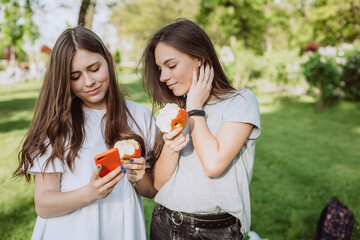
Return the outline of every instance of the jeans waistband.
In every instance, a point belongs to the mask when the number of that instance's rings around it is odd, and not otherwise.
[[[221,228],[228,227],[238,222],[237,218],[227,213],[213,214],[192,214],[178,211],[174,211],[167,208],[163,206],[160,207],[162,207],[164,212],[169,215],[173,223],[174,224],[178,226],[185,224],[191,225],[195,227],[202,228]]]

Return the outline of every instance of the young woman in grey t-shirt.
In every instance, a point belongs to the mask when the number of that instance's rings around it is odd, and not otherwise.
[[[153,151],[157,161],[153,163],[154,185],[158,192],[154,200],[158,203],[153,212],[151,227],[151,239],[168,239],[172,237],[179,239],[241,239],[248,233],[250,226],[250,209],[249,186],[253,169],[256,139],[260,134],[260,119],[257,99],[254,93],[247,89],[235,90],[230,84],[223,70],[212,43],[206,33],[197,25],[191,21],[183,19],[175,22],[161,29],[150,39],[142,55],[143,70],[143,83],[148,94],[152,100],[155,113],[167,103],[176,103],[190,114],[188,127],[166,133],[159,132]]]

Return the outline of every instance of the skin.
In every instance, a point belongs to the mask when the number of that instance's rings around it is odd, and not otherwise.
[[[164,43],[159,43],[155,49],[155,61],[161,71],[160,81],[166,84],[173,92],[175,96],[180,96],[187,94],[186,110],[201,109],[206,101],[215,99],[215,97],[210,95],[211,88],[214,77],[214,69],[208,64],[203,64],[198,68],[202,60],[194,58]],[[231,163],[234,158],[240,151],[253,128],[252,124],[233,122],[226,122],[222,123],[216,136],[213,136],[208,127],[204,117],[198,116],[191,116],[189,120],[190,131],[194,147],[197,154],[203,167],[205,175],[209,177],[217,177],[223,173]],[[182,132],[183,128],[164,134],[165,144],[154,169],[154,186],[158,191],[170,179],[178,163],[180,150],[186,146],[189,140],[189,135],[185,136]]]
[[[87,205],[93,201],[107,197],[112,191],[116,185],[124,176],[125,171],[119,168],[114,170],[102,178],[99,176],[101,169],[101,165],[99,165],[93,172],[88,184],[75,190],[68,192],[60,192],[61,173],[35,173],[35,186],[34,197],[36,210],[39,216],[43,218],[48,218],[62,216]],[[105,96],[109,87],[109,79],[108,66],[106,60],[100,55],[83,49],[79,49],[74,56],[71,67],[71,89],[75,95],[81,99],[84,106],[94,109],[105,109],[106,105]],[[149,197],[153,197],[156,192],[152,183],[152,177],[145,172],[145,158],[135,158],[132,164],[127,164],[122,167],[128,171],[127,176],[130,181],[138,184],[135,188],[139,195]]]

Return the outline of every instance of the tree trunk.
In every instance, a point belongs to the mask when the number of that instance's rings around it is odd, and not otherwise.
[[[86,14],[89,8],[91,1],[92,0],[82,0],[82,1],[79,13],[78,24],[80,26],[85,26],[86,22]]]

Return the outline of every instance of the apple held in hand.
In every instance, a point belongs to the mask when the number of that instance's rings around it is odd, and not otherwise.
[[[121,161],[123,164],[127,164],[130,163],[130,159],[133,158],[140,158],[141,156],[141,148],[140,144],[136,141],[132,139],[129,139],[125,140],[117,141],[113,147],[118,149]]]
[[[181,128],[185,128],[187,124],[188,120],[188,113],[183,109],[179,108],[177,104],[169,103],[164,106],[165,107],[160,110],[158,116],[156,120],[156,125],[159,127],[160,131],[167,133],[173,131],[174,129]]]

